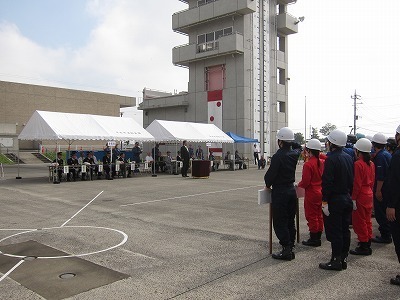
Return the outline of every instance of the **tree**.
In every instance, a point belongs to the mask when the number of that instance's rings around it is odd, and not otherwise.
[[[319,131],[323,136],[328,136],[330,132],[336,129],[337,128],[336,125],[330,123],[326,123]]]
[[[316,128],[312,127],[311,136],[311,138],[319,139],[318,130],[318,128]]]
[[[298,132],[299,133],[294,133],[294,137],[295,141],[296,142],[301,145],[305,143],[304,136],[303,137],[302,133]]]

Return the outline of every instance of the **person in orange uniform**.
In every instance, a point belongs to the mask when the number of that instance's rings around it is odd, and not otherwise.
[[[355,145],[357,160],[354,165],[354,180],[352,193],[353,207],[352,219],[354,232],[357,234],[359,242],[357,247],[353,250],[350,250],[350,254],[357,255],[371,255],[372,253],[371,245],[372,233],[372,225],[371,216],[373,204],[373,190],[375,179],[375,168],[374,164],[371,160],[371,150],[372,144],[367,138],[362,138],[357,141]]]
[[[310,238],[305,241],[301,241],[303,245],[315,247],[321,246],[321,237],[323,229],[322,198],[322,187],[321,187],[324,164],[324,159],[320,159],[321,144],[318,139],[311,139],[306,144],[305,150],[309,158],[303,167],[302,178],[298,185],[298,187],[305,189],[304,208],[306,220],[307,220],[310,234]]]

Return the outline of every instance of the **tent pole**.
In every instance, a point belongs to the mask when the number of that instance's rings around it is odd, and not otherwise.
[[[18,142],[18,162],[17,171],[17,175],[16,179],[22,179],[22,177],[20,175],[20,159],[19,157],[20,153],[19,140]]]
[[[156,152],[155,147],[156,143],[154,140],[153,146],[154,152],[150,154],[154,155],[153,160],[153,168],[152,177],[157,177],[157,175],[155,169],[156,163],[155,150]]]

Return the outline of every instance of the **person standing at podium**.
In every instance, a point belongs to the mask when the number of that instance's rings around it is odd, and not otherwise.
[[[183,162],[183,166],[181,171],[182,177],[188,177],[187,173],[189,166],[189,161],[190,157],[189,150],[187,146],[187,141],[185,140],[184,139],[183,144],[180,150],[181,156]]]

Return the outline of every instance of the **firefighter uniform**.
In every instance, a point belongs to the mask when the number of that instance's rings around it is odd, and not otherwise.
[[[324,217],[324,223],[327,240],[331,242],[332,253],[332,257],[331,261],[337,261],[339,258],[342,262],[343,268],[347,268],[346,260],[349,252],[351,234],[349,228],[353,206],[352,200],[350,196],[353,184],[353,159],[348,154],[344,153],[342,148],[338,147],[333,150],[327,158],[325,162],[324,171],[322,177],[322,200],[328,204],[329,215]],[[320,268],[326,268],[331,269],[329,264],[320,264]],[[342,270],[341,265],[337,270]]]
[[[372,225],[371,218],[373,203],[373,189],[375,178],[375,167],[373,162],[371,161],[369,165],[361,158],[354,163],[354,179],[352,195],[352,199],[356,201],[356,210],[353,210],[352,217],[352,222],[354,231],[357,235],[360,243],[369,243],[372,238]]]
[[[400,187],[400,150],[399,146],[393,154],[389,168],[388,173],[387,179],[384,184],[384,197],[386,196],[388,200],[387,208],[394,208],[395,212],[396,220],[389,222],[396,253],[400,263]]]
[[[379,226],[380,237],[374,238],[376,239],[372,241],[391,243],[391,239],[390,228],[389,223],[386,217],[387,200],[386,197],[382,197],[382,201],[380,201],[376,198],[377,182],[380,181],[384,182],[385,181],[391,159],[390,153],[384,149],[380,149],[376,154],[374,158],[375,170],[375,181],[373,193],[374,193],[374,206],[375,218]]]
[[[264,177],[264,180],[267,188],[272,188],[272,192],[271,196],[272,200],[273,218],[273,225],[275,233],[279,240],[279,243],[285,248],[293,248],[296,234],[295,223],[295,218],[297,203],[297,198],[294,186],[296,166],[302,149],[299,144],[293,143],[292,147],[288,146],[280,148],[273,157],[272,155],[270,166]]]
[[[320,240],[321,234],[323,230],[323,215],[321,207],[322,205],[322,190],[321,186],[322,180],[322,176],[324,165],[324,160],[321,159],[314,156],[310,156],[312,157],[303,165],[302,179],[299,183],[298,186],[305,189],[304,206],[306,221],[307,219],[311,239],[316,240]],[[319,160],[319,166],[317,165]]]

